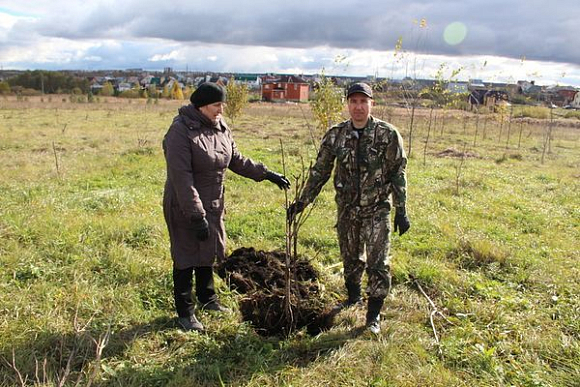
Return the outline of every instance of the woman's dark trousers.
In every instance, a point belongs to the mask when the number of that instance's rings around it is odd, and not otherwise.
[[[193,273],[195,270],[195,281],[196,295],[197,299],[201,305],[216,301],[217,298],[215,293],[213,277],[213,271],[211,267],[192,267],[184,269],[173,269],[174,297],[176,310],[179,317],[188,317],[194,314],[194,304],[192,300],[192,290],[193,286],[192,281]]]

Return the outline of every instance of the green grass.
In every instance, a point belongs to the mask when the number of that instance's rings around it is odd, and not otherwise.
[[[364,321],[364,309],[348,310],[338,315],[336,328],[312,338],[302,331],[285,340],[259,337],[237,313],[238,295],[216,280],[222,301],[237,312],[223,317],[201,312],[200,318],[209,331],[204,334],[184,333],[175,328],[168,238],[160,206],[166,172],[160,142],[179,104],[102,101],[96,104],[72,104],[55,97],[51,103],[0,101],[0,305],[0,385],[20,385],[18,372],[28,385],[56,385],[65,377],[69,385],[126,386],[205,386],[224,385],[273,386],[330,385],[371,386],[574,386],[580,379],[580,296],[578,290],[580,243],[580,132],[572,126],[556,126],[550,148],[541,164],[545,122],[512,123],[508,140],[508,125],[493,118],[467,121],[449,114],[444,127],[432,129],[423,164],[428,112],[415,119],[413,150],[408,165],[410,233],[392,240],[394,288],[383,311],[382,333],[378,338],[359,331]],[[306,106],[279,106],[252,104],[233,128],[240,151],[278,171],[282,170],[280,140],[284,143],[288,176],[299,174],[301,156],[307,165],[315,154],[304,118],[310,116]],[[229,172],[226,184],[228,251],[242,246],[270,250],[284,247],[284,194],[269,182],[255,183]],[[324,291],[339,299],[344,295],[336,234],[334,194],[330,182],[323,190],[301,234],[300,254],[309,257],[322,274]],[[441,344],[436,343],[429,319],[430,307],[414,282],[415,278],[448,320],[435,316],[434,322]],[[449,147],[477,154],[465,159],[459,177],[456,172],[461,159],[436,156]],[[390,113],[408,145],[409,116],[395,108]],[[104,345],[100,356],[96,355],[99,338]]]

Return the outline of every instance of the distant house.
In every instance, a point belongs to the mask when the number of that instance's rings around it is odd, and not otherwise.
[[[571,101],[570,105],[575,108],[578,109],[580,109],[580,92],[576,92],[576,93],[573,100]]]
[[[574,88],[566,87],[555,86],[547,89],[546,92],[549,93],[549,100],[554,104],[558,106],[563,106],[571,104],[574,99],[577,92]]]
[[[510,100],[517,96],[521,95],[522,93],[522,88],[520,85],[516,84],[509,84],[507,85],[506,85],[505,89],[509,96]]]
[[[207,74],[204,79],[200,81],[197,85],[199,87],[202,83],[207,82],[211,82],[225,87],[227,85],[229,78],[228,78],[224,76],[216,75],[212,75],[214,76]]]
[[[521,92],[523,93],[527,93],[529,89],[535,86],[535,81],[518,80],[517,83],[517,85],[521,88]]]
[[[122,82],[118,85],[117,89],[119,93],[123,92],[124,91],[131,90],[132,88],[132,84],[127,82]]]
[[[500,90],[475,89],[473,89],[468,96],[468,101],[471,107],[476,106],[494,106],[501,102],[508,102],[508,94],[506,91]]]
[[[451,93],[458,94],[468,93],[469,92],[468,87],[468,83],[466,82],[457,81],[455,82],[452,81],[447,84],[446,89],[448,91]]]
[[[244,84],[251,89],[257,89],[261,86],[262,80],[259,75],[255,74],[238,74],[234,76],[235,83]]]
[[[269,78],[263,81],[262,88],[262,99],[268,101],[285,101],[304,102],[308,101],[309,93],[309,84],[302,78],[295,76],[283,76],[275,79]]]
[[[469,90],[474,90],[485,89],[486,87],[482,80],[478,79],[470,79],[468,83],[468,86]]]
[[[144,77],[143,76],[139,82],[142,87],[146,87],[153,83],[154,76],[152,75],[148,75]]]

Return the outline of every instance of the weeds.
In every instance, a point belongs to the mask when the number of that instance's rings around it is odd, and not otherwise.
[[[202,313],[198,316],[209,331],[203,335],[181,332],[174,326],[168,237],[163,222],[161,199],[165,173],[160,141],[181,102],[160,100],[158,104],[112,99],[80,104],[31,98],[27,101],[4,101],[0,129],[0,316],[0,385],[89,385],[97,386],[186,385],[369,385],[492,385],[571,386],[579,379],[580,299],[577,292],[579,235],[578,129],[554,119],[551,151],[541,159],[548,123],[519,118],[515,107],[511,141],[519,130],[517,152],[506,152],[505,141],[498,143],[499,123],[486,115],[478,126],[463,126],[463,118],[439,111],[422,158],[409,158],[408,211],[414,226],[404,238],[392,237],[393,292],[384,309],[386,328],[379,339],[357,334],[364,321],[364,308],[339,313],[335,328],[312,337],[299,330],[285,340],[259,337],[248,324],[240,322],[237,305],[241,297],[218,278],[215,285],[222,301],[237,312],[223,316]],[[287,177],[301,174],[303,149],[311,150],[310,132],[303,121],[312,117],[308,106],[275,106],[257,103],[248,106],[236,124],[236,141],[242,153],[273,167],[280,164],[279,139],[285,144]],[[228,172],[226,183],[228,251],[245,246],[270,251],[284,247],[285,199],[278,189],[266,184],[255,184]],[[327,183],[309,217],[303,222],[297,247],[323,274],[319,291],[335,295],[342,287],[333,187]],[[429,317],[433,309],[421,293],[406,285],[415,277],[436,307],[449,321],[433,318],[440,345],[436,342]],[[393,106],[388,113],[407,137],[410,117],[405,110]],[[477,130],[477,144],[468,151],[444,152],[455,144],[472,144]],[[414,137],[427,138],[428,127],[415,126]],[[469,157],[469,168],[457,169],[461,153]],[[416,117],[429,118],[429,110],[416,107]],[[56,176],[53,140],[61,174]]]

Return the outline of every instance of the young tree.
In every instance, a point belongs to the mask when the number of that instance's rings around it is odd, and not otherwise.
[[[147,88],[147,95],[151,98],[158,98],[160,93],[159,92],[156,87],[155,84],[150,84]]]
[[[169,88],[165,85],[161,94],[161,97],[167,99],[171,98],[170,97],[170,92]]]
[[[4,95],[9,94],[10,94],[11,90],[11,89],[10,85],[6,82],[0,82],[0,94]]]
[[[407,157],[411,157],[412,153],[413,135],[415,120],[415,113],[419,100],[419,94],[417,88],[417,57],[414,56],[411,62],[406,50],[404,50],[402,37],[400,37],[395,46],[394,55],[397,61],[403,61],[405,66],[405,71],[406,75],[404,80],[401,85],[403,97],[407,111],[410,117]],[[425,41],[428,27],[427,20],[423,18],[419,21],[415,19],[414,24],[418,26],[418,34],[416,38],[414,52],[420,51],[420,48]],[[412,76],[407,75],[408,66],[411,65]]]
[[[315,89],[314,97],[310,104],[312,112],[317,123],[317,129],[321,135],[327,131],[332,125],[342,119],[343,103],[343,93],[341,89],[336,88],[334,84],[330,78],[326,77],[323,69],[320,81]]]
[[[172,86],[170,94],[172,100],[173,99],[178,100],[182,100],[184,99],[183,92],[177,81],[175,81]]]
[[[103,96],[113,96],[114,94],[114,90],[113,85],[109,82],[105,82],[103,85],[103,87],[100,92],[100,95]]]
[[[226,87],[227,97],[227,103],[225,107],[225,114],[231,121],[233,126],[237,117],[239,117],[243,109],[248,102],[248,89],[246,85],[241,83],[236,83],[233,76],[229,80]]]

